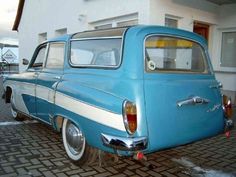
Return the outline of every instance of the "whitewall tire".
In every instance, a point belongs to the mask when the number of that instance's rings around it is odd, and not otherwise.
[[[15,101],[13,95],[13,94],[12,92],[10,101],[11,107],[11,113],[13,117],[16,121],[23,121],[24,119],[17,111],[15,107]]]
[[[73,163],[77,165],[81,165],[85,164],[88,159],[90,148],[90,147],[86,142],[86,140],[81,130],[76,124],[71,121],[67,119],[64,119],[62,129],[62,134],[63,142],[65,149],[66,152],[69,158]]]

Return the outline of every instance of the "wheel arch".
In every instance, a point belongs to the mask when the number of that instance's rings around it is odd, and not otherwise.
[[[74,123],[75,125],[79,127],[79,128],[82,132],[86,140],[88,140],[88,132],[86,132],[86,128],[85,128],[81,125],[84,125],[77,119],[76,118],[76,117],[71,116],[63,114],[58,114],[54,115],[54,116],[52,120],[52,125],[55,131],[62,133],[63,122],[65,118],[66,119],[67,119]],[[87,141],[88,144],[91,145],[91,143]]]
[[[62,130],[63,123],[64,119],[67,119],[74,123],[78,126],[79,126],[79,127],[85,135],[86,137],[86,134],[82,126],[80,126],[82,125],[78,123],[78,119],[76,122],[74,119],[75,118],[72,118],[69,116],[61,114],[58,114],[54,115],[52,122],[53,126],[53,127],[56,131],[61,132]]]
[[[10,86],[6,86],[5,93],[5,103],[10,103],[11,101],[12,88]]]

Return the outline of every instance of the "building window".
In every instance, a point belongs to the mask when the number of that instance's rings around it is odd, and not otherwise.
[[[42,33],[38,34],[38,42],[41,43],[47,40],[47,33]]]
[[[178,20],[176,19],[171,18],[167,17],[165,17],[165,26],[175,28],[179,27],[178,26]]]
[[[67,34],[67,28],[63,28],[61,29],[55,30],[55,36],[57,37]]]
[[[93,29],[105,29],[109,28],[118,27],[130,26],[137,25],[138,23],[138,13],[131,13],[133,14],[129,14],[115,17],[104,19],[98,21],[90,22],[89,24],[95,28]]]
[[[138,23],[138,19],[133,19],[135,20],[131,20],[125,21],[117,22],[117,27],[131,26],[139,24]]]
[[[236,35],[236,31],[234,32],[223,32],[222,35],[221,57],[221,61],[220,65],[223,67],[236,67]]]
[[[102,25],[99,25],[94,27],[96,30],[101,29],[103,29],[112,28],[112,24],[106,24]]]

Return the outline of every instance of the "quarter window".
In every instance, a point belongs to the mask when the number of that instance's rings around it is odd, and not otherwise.
[[[64,52],[65,44],[63,43],[53,43],[49,44],[49,50],[47,59],[46,68],[62,68],[64,63]]]
[[[89,40],[84,40],[72,41],[71,44],[71,62],[73,65],[82,66],[91,66],[91,67],[95,66],[106,67],[114,67],[118,65],[119,65],[120,61],[121,45],[121,39],[91,39]]]
[[[167,71],[178,72],[184,72],[203,73],[207,73],[208,71],[207,63],[205,54],[203,49],[198,43],[188,40],[180,38],[170,37],[156,36],[152,36],[147,38],[145,42],[145,50],[146,66],[146,70],[149,72]]]

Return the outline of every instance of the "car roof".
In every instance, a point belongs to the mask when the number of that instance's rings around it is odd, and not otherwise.
[[[100,38],[105,37],[119,37],[123,36],[124,32],[130,27],[119,27],[117,28],[113,28],[103,29],[97,30],[87,31],[76,33],[72,36],[72,39],[91,38],[95,38],[96,37]]]
[[[139,34],[144,33],[148,35],[149,34],[163,34],[184,37],[189,38],[203,44],[207,47],[207,41],[201,36],[195,33],[188,31],[180,29],[154,25],[138,25],[134,26],[120,27],[105,29],[93,30],[80,32],[72,34],[67,34],[56,38],[50,39],[49,39],[45,42],[54,42],[67,41],[71,39],[73,40],[80,39],[96,38],[100,38],[107,37],[105,38],[114,37],[122,37],[126,31],[128,31],[134,34]]]

